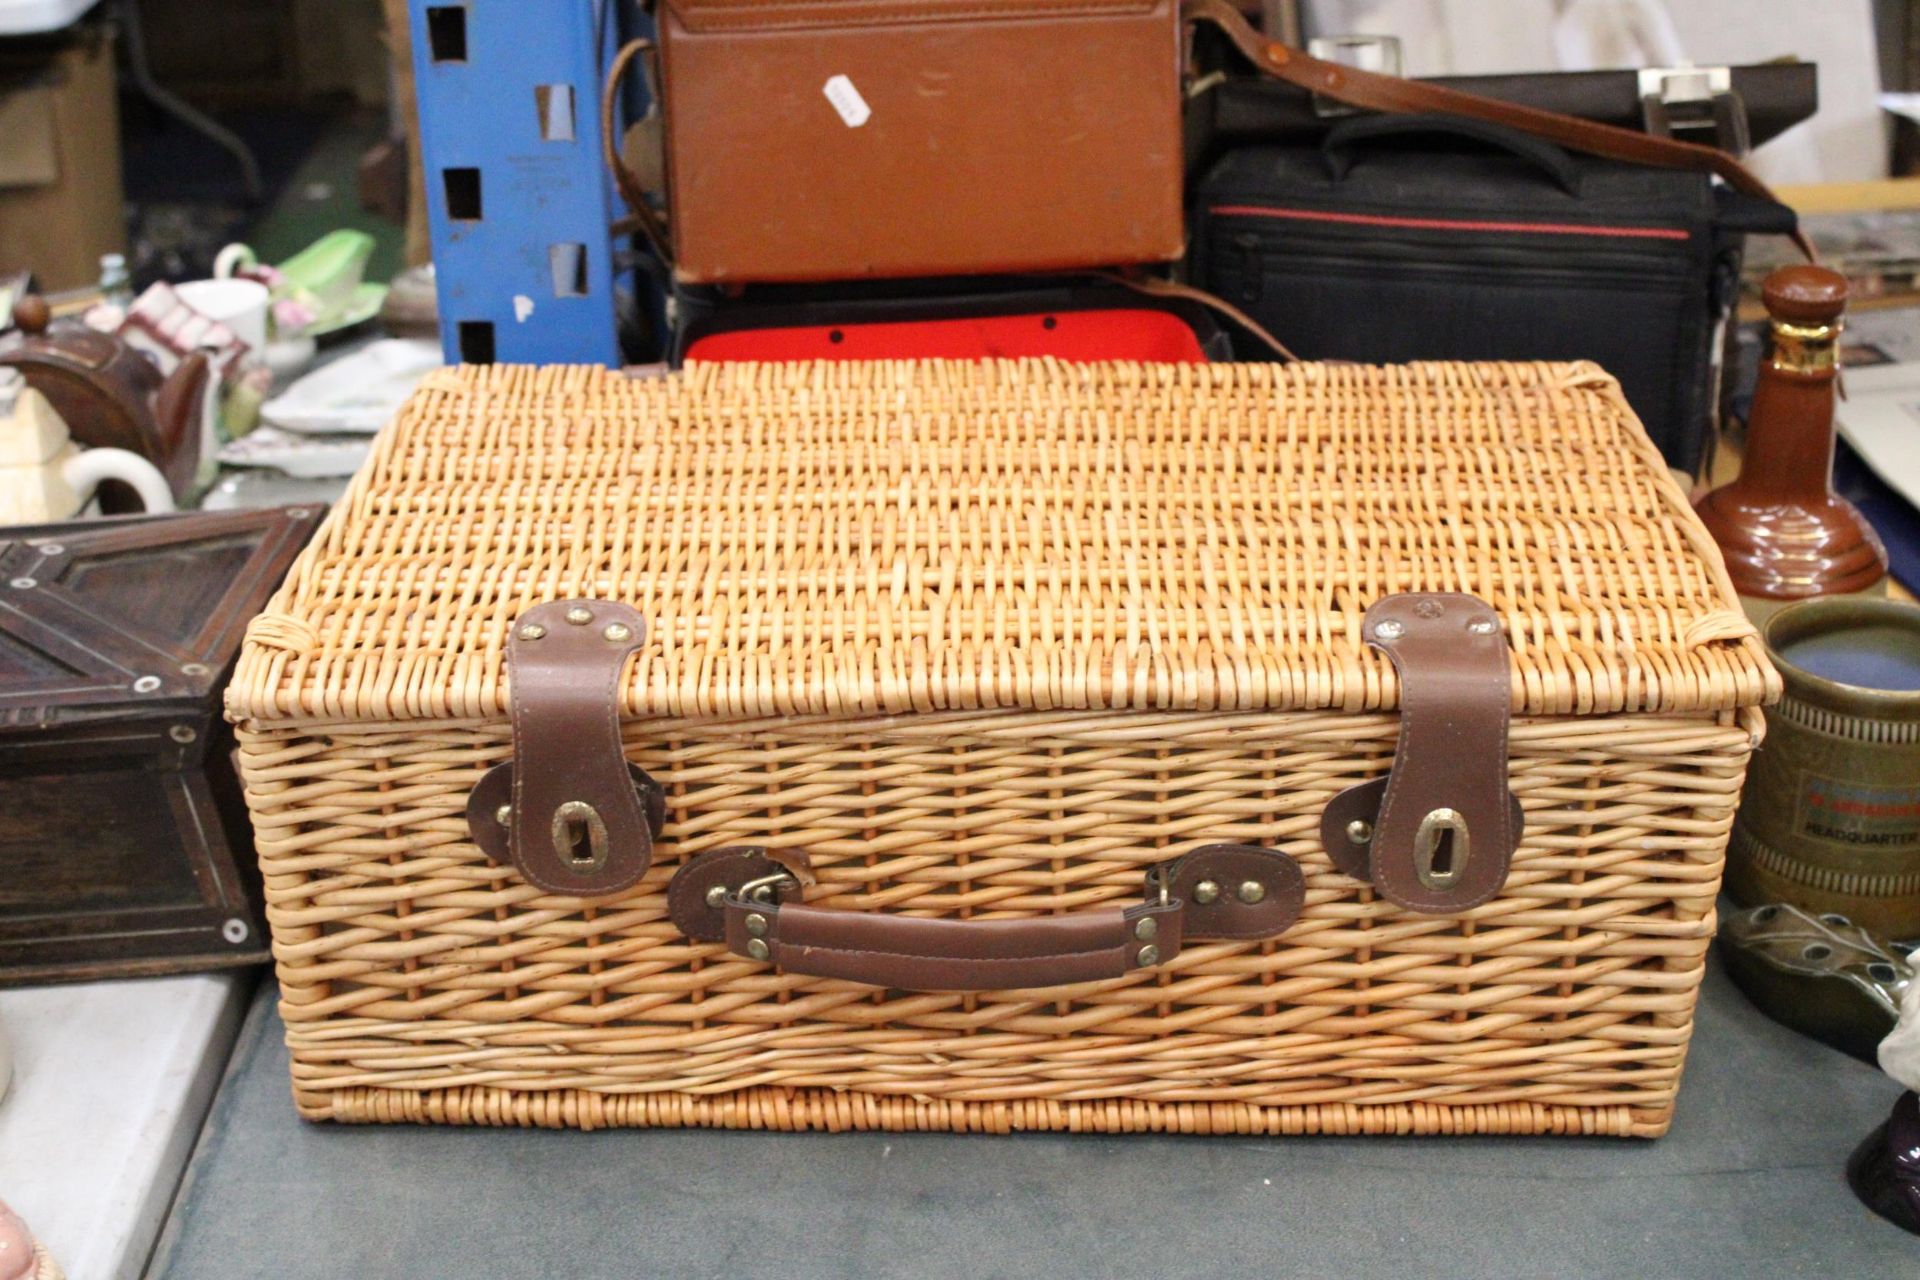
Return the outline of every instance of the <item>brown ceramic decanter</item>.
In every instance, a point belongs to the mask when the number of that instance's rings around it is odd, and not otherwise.
[[[1776,270],[1764,281],[1763,298],[1771,319],[1772,349],[1763,361],[1749,419],[1744,462],[1738,479],[1700,498],[1696,508],[1723,553],[1733,584],[1752,612],[1765,613],[1784,601],[1884,589],[1889,564],[1882,542],[1856,508],[1833,491],[1834,407],[1838,369],[1838,341],[1848,291],[1843,276],[1819,266],[1801,265]]]

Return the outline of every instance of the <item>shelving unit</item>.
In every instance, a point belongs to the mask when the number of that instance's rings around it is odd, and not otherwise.
[[[620,363],[614,264],[609,228],[617,216],[616,195],[604,163],[599,104],[603,72],[620,40],[622,8],[617,0],[410,0],[421,137],[445,353],[449,362]]]

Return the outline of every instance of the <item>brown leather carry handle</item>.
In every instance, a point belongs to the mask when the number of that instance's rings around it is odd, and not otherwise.
[[[1771,189],[1732,155],[1711,147],[1682,142],[1411,80],[1364,71],[1321,60],[1258,33],[1228,0],[1185,0],[1182,13],[1189,23],[1207,22],[1222,31],[1246,58],[1266,74],[1347,105],[1384,112],[1445,114],[1482,120],[1543,138],[1584,153],[1645,165],[1712,173],[1744,193],[1779,203]],[[1818,258],[1806,234],[1796,228],[1791,238],[1811,262]]]
[[[1146,872],[1143,901],[1130,907],[1112,905],[1064,915],[978,921],[863,912],[803,905],[797,898],[810,874],[803,856],[753,847],[727,848],[698,856],[679,870],[668,888],[669,915],[688,937],[725,943],[737,956],[775,964],[788,973],[914,991],[1018,990],[1109,980],[1172,962],[1187,942],[1212,939],[1265,940],[1282,934],[1297,920],[1304,902],[1304,876],[1293,859],[1277,851],[1246,845],[1206,844]]]

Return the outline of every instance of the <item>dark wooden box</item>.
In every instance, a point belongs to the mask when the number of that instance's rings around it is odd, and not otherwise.
[[[0,528],[0,983],[181,972],[260,962],[269,958],[248,820],[231,760],[232,735],[221,714],[221,697],[245,630],[316,527],[324,508],[294,508]]]

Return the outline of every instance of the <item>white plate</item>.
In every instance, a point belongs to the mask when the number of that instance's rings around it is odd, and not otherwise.
[[[262,407],[262,419],[272,426],[303,433],[374,433],[387,424],[424,376],[445,364],[438,340],[387,339],[374,342],[353,354],[331,362],[300,378],[285,392]]]
[[[338,500],[350,481],[344,478],[294,478],[273,469],[236,469],[225,472],[198,504],[203,511],[249,510],[291,505],[320,504],[330,506]]]
[[[272,468],[294,478],[339,478],[352,476],[366,459],[372,448],[372,440],[364,434],[340,434],[324,435],[289,432],[263,423],[248,434],[221,447],[217,456],[220,463],[227,466]]]

